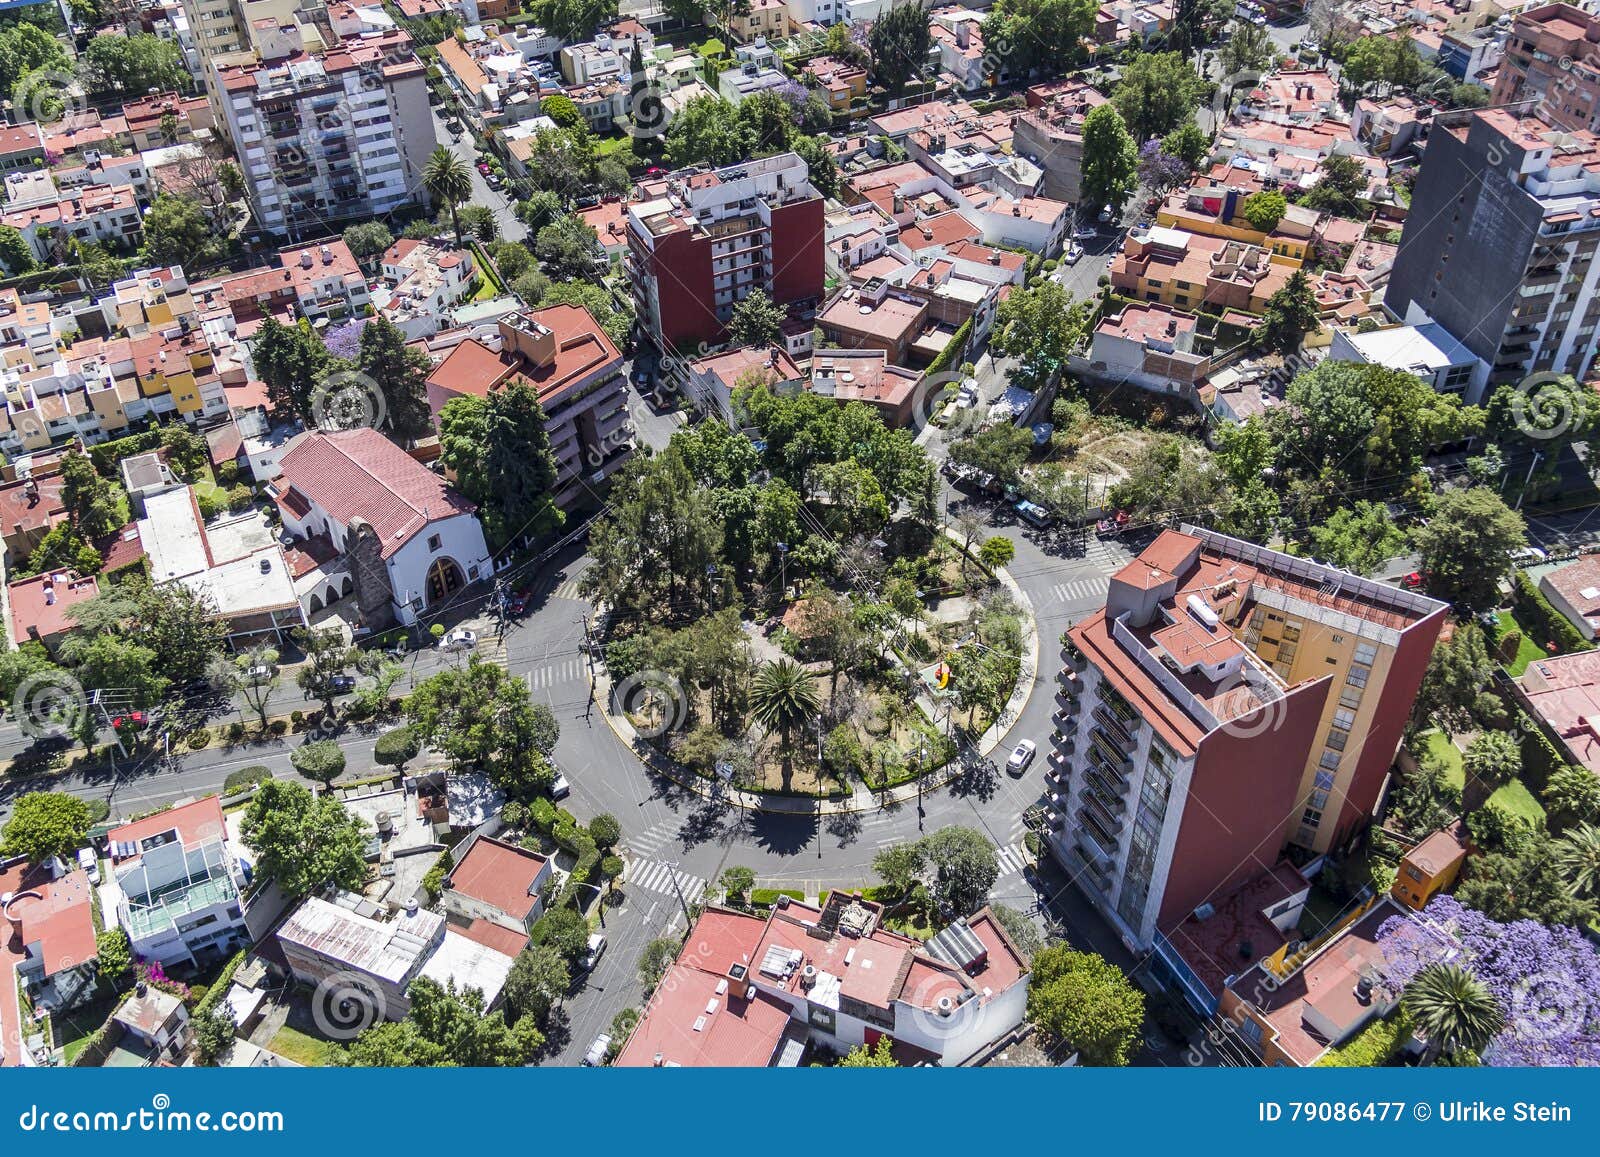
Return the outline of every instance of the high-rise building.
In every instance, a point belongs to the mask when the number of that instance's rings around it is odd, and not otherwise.
[[[1596,324],[1600,321],[1600,268],[1594,260],[1600,244],[1600,140],[1587,130],[1565,130],[1529,105],[1436,116],[1384,300],[1385,308],[1408,324],[1435,321],[1489,366],[1488,388],[1541,371],[1586,376],[1594,360]]]
[[[807,164],[795,153],[784,153],[716,170],[687,169],[644,185],[644,198],[628,205],[628,268],[639,323],[665,352],[723,340],[734,305],[758,287],[782,305],[821,299],[825,278],[824,200],[810,183]]]
[[[298,237],[326,234],[330,224],[380,215],[422,196],[422,168],[436,143],[423,64],[416,59],[408,33],[396,30],[350,38],[324,52],[306,53],[291,28],[279,39],[264,39],[248,63],[214,62],[213,72],[223,99],[223,119],[238,150],[255,222],[268,232]]]
[[[1563,128],[1600,131],[1600,18],[1567,3],[1543,5],[1517,15],[1507,38],[1491,101],[1495,106],[1538,99],[1551,123]]]
[[[1436,600],[1205,530],[1166,531],[1111,579],[1105,608],[1070,629],[1059,689],[1047,830],[1050,849],[1101,907],[1130,946],[1143,949],[1194,911],[1275,865],[1286,842],[1308,856],[1344,844],[1373,814],[1447,607]]]

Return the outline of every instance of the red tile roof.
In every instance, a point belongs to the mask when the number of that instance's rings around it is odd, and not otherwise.
[[[529,936],[483,919],[476,919],[464,927],[452,925],[452,930],[472,941],[514,958],[529,944]]]
[[[474,842],[460,862],[451,871],[447,880],[450,890],[489,905],[519,920],[526,920],[539,901],[535,891],[536,882],[548,863],[545,857],[521,847],[491,838],[480,838]]]
[[[179,840],[187,847],[224,837],[226,833],[225,821],[219,797],[209,796],[188,804],[177,806],[111,830],[107,836],[108,843],[113,845],[113,858],[119,861],[133,858],[136,854],[118,857],[115,853],[115,844],[138,844],[150,837],[176,830]]]
[[[334,520],[345,526],[358,517],[369,523],[380,538],[382,556],[388,558],[432,522],[474,512],[476,507],[375,429],[363,428],[329,433],[309,433],[300,437],[282,457],[277,487],[281,500],[289,499],[289,487],[325,510]]]
[[[67,612],[73,607],[96,597],[100,590],[94,576],[80,577],[74,572],[53,571],[9,584],[8,590],[10,609],[12,639],[20,643],[31,638],[45,639],[65,633],[75,625]]]
[[[62,480],[59,474],[36,478],[37,494],[29,495],[27,481],[18,481],[0,488],[0,527],[8,535],[31,531],[46,531],[65,517],[65,508],[60,499]]]

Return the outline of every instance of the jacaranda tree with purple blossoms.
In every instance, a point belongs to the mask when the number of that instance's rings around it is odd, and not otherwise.
[[[1418,918],[1394,917],[1379,927],[1378,941],[1382,954],[1381,972],[1385,986],[1398,993],[1429,965],[1448,962],[1463,966],[1487,988],[1499,1004],[1506,1026],[1495,1038],[1487,1058],[1495,1067],[1600,1065],[1600,954],[1572,927],[1548,927],[1527,919],[1501,924],[1447,895],[1433,899]]]

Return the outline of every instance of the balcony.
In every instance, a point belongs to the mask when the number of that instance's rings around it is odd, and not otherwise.
[[[1110,798],[1121,798],[1125,796],[1129,785],[1127,780],[1114,777],[1102,766],[1092,764],[1087,768],[1086,783]]]
[[[1088,825],[1097,834],[1103,834],[1114,843],[1121,833],[1123,828],[1121,821],[1108,814],[1103,808],[1096,806],[1092,796],[1085,797],[1085,801],[1079,808],[1077,814],[1080,821]]]
[[[1134,766],[1131,757],[1112,740],[1102,728],[1096,727],[1090,734],[1092,748],[1099,753],[1112,768],[1123,774],[1131,773]]]
[[[1119,818],[1126,812],[1126,804],[1120,795],[1103,791],[1092,782],[1087,785],[1082,797],[1086,801],[1092,801],[1105,811],[1108,817],[1115,817]]]
[[[1070,766],[1052,767],[1046,771],[1045,777],[1047,784],[1064,789],[1070,784],[1071,772]]]
[[[1069,719],[1073,718],[1077,715],[1080,705],[1080,699],[1077,693],[1063,689],[1057,691],[1055,698],[1059,705],[1058,716],[1063,716]]]
[[[1118,842],[1115,836],[1097,826],[1100,821],[1087,806],[1079,808],[1078,817],[1082,824],[1079,832],[1089,836],[1093,844],[1097,846],[1105,856],[1114,860],[1117,854]]]
[[[1109,875],[1114,869],[1116,857],[1114,842],[1109,849],[1101,845],[1093,835],[1092,830],[1086,826],[1078,830],[1075,846],[1082,852],[1084,857],[1097,871]]]
[[[1102,703],[1093,710],[1092,717],[1106,732],[1114,740],[1125,750],[1133,748],[1135,744],[1133,729],[1129,727],[1111,711],[1107,704]]]

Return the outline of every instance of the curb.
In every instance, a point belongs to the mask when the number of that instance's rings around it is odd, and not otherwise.
[[[602,715],[614,733],[647,768],[704,799],[722,798],[739,809],[763,813],[811,816],[863,813],[913,801],[920,795],[946,786],[960,775],[959,762],[953,772],[949,763],[919,784],[915,781],[877,793],[862,788],[842,797],[777,796],[740,790],[716,791],[707,780],[657,751],[641,738],[626,716],[611,710],[612,678],[597,667],[594,677],[595,696]],[[1028,654],[1012,694],[996,719],[973,745],[983,756],[998,746],[1004,732],[1014,725],[1038,681],[1039,636],[1032,602],[1004,567],[993,572],[1026,612],[1028,625],[1025,640]],[[959,545],[959,540],[947,528],[944,533]]]

